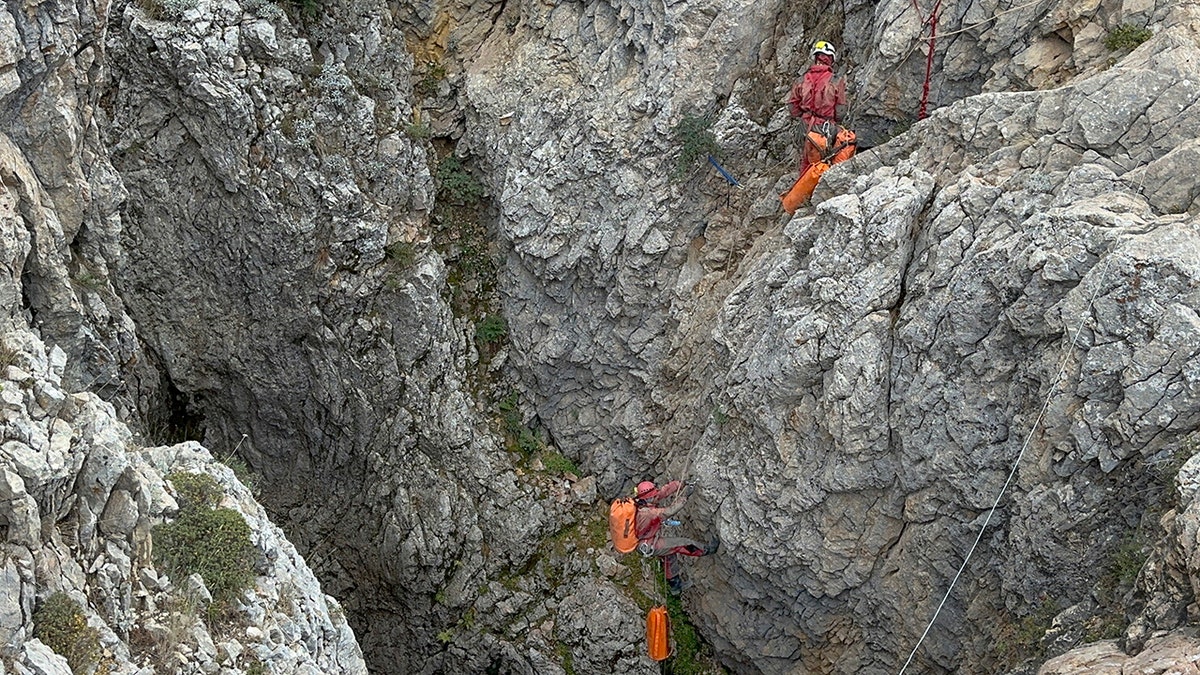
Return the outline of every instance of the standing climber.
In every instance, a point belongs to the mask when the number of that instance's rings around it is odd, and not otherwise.
[[[799,118],[802,124],[797,126],[798,131],[802,128],[804,133],[797,139],[802,145],[801,151],[800,174],[804,174],[808,166],[821,160],[830,140],[836,136],[840,117],[839,106],[844,108],[846,104],[845,82],[840,78],[834,79],[833,67],[836,59],[836,49],[828,41],[817,41],[809,52],[813,62],[802,78],[793,85],[788,100],[790,114],[793,120]]]
[[[638,548],[644,555],[659,557],[663,560],[664,575],[671,593],[677,596],[684,588],[679,556],[698,557],[715,553],[719,547],[719,540],[715,537],[707,544],[683,537],[664,536],[662,529],[668,518],[683,508],[688,492],[680,481],[674,480],[667,483],[660,488],[650,481],[643,481],[637,485],[635,501],[637,505],[636,530],[639,541]],[[663,501],[674,496],[676,500],[670,505],[665,507]]]
[[[841,79],[834,79],[833,70],[836,54],[834,47],[826,41],[818,41],[813,46],[810,53],[814,61],[801,80],[792,87],[788,102],[792,118],[800,120],[801,124],[796,124],[800,158],[798,178],[789,191],[781,196],[784,210],[790,214],[811,197],[824,171],[833,165],[851,158],[856,152],[857,134],[839,125],[840,108],[846,105],[845,82]]]

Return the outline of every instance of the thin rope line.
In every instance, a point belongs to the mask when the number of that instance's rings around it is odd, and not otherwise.
[[[1053,384],[1013,464],[1008,476],[990,509],[979,532],[927,626],[897,675],[903,675],[935,623],[950,595],[981,540],[994,513],[1017,471],[1024,455],[1045,414],[1065,372],[1069,356],[1078,345],[1078,340],[1094,306],[1095,300],[1106,278],[1111,257],[1111,253],[1105,260],[1099,279],[1088,304],[1088,310],[1081,319],[1069,347],[1064,348],[1058,371]]]

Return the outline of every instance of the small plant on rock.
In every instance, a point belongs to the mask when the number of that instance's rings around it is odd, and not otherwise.
[[[416,259],[416,249],[411,242],[401,241],[395,241],[385,247],[385,256],[388,262],[397,270],[405,270],[411,267]]]
[[[670,130],[680,151],[676,167],[672,175],[675,180],[681,179],[698,160],[703,159],[710,155],[719,155],[720,149],[711,130],[713,120],[709,117],[686,115]]]
[[[253,566],[256,556],[256,550],[250,538],[250,528],[241,514],[232,509],[216,507],[221,495],[220,488],[212,478],[204,474],[176,473],[169,477],[175,487],[180,503],[180,511],[174,521],[157,526],[153,532],[155,557],[173,579],[180,580],[194,573],[199,574],[216,602],[226,603],[251,585],[254,577]]]
[[[481,346],[491,346],[496,345],[503,341],[508,333],[508,327],[503,317],[496,314],[490,314],[481,320],[476,327],[476,339]]]
[[[41,607],[33,614],[34,628],[34,636],[39,639],[55,652],[65,657],[73,672],[78,675],[89,672],[99,661],[101,654],[98,631],[89,626],[81,607],[64,592],[56,592],[47,598]]]
[[[0,341],[0,374],[10,366],[16,365],[20,355],[19,351],[9,346],[6,342]]]
[[[484,193],[484,186],[468,172],[459,158],[452,154],[442,160],[438,166],[435,175],[439,185],[439,193],[453,203],[466,205],[477,203]]]
[[[1131,51],[1152,37],[1153,33],[1150,29],[1129,24],[1122,24],[1108,33],[1104,40],[1105,47],[1112,51],[1122,52]]]
[[[439,61],[431,59],[424,64],[423,73],[421,79],[417,81],[414,87],[415,92],[421,96],[426,97],[432,96],[436,94],[440,84],[447,76],[447,71],[444,65]]]
[[[578,476],[580,471],[577,466],[572,460],[557,452],[546,451],[542,456],[542,462],[548,472],[560,474],[565,474],[569,473]]]

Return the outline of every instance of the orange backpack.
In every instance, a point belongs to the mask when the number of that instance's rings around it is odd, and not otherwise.
[[[638,542],[636,530],[636,504],[632,498],[627,497],[614,500],[610,505],[609,527],[610,535],[615,549],[621,553],[630,553],[636,549]]]
[[[667,609],[662,605],[651,608],[647,616],[647,625],[646,632],[648,652],[651,659],[657,662],[662,661],[670,656],[669,633],[669,620]]]

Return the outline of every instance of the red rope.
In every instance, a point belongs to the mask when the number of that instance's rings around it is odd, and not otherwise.
[[[941,2],[941,0],[937,0],[931,11],[928,21],[930,28],[930,33],[925,76],[923,86],[923,90],[918,113],[918,119],[924,119],[927,115],[927,105],[929,96],[936,39],[937,26]]]

